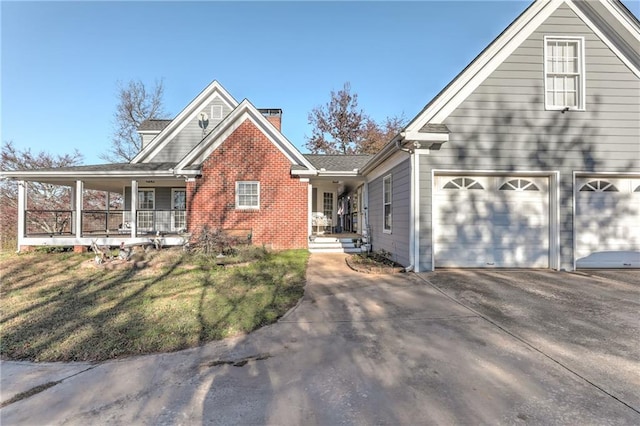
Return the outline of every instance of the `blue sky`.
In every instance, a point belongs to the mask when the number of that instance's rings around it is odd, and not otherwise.
[[[59,154],[82,151],[85,165],[100,163],[99,154],[107,150],[112,134],[118,81],[141,80],[149,85],[162,78],[165,86],[165,108],[173,117],[212,81],[217,80],[239,101],[247,97],[257,108],[283,108],[283,133],[304,152],[305,137],[312,133],[306,116],[312,108],[328,101],[331,90],[339,90],[347,80],[358,95],[361,108],[376,120],[402,113],[410,119],[531,3],[527,1],[338,2],[1,2],[1,141],[13,141],[17,147]],[[640,0],[624,2],[637,17],[640,13]]]

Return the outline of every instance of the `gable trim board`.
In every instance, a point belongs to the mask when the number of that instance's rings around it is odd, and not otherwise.
[[[425,125],[430,122],[437,123],[443,123],[445,118],[449,115],[505,60],[561,5],[567,4],[585,23],[629,68],[636,76],[640,78],[640,71],[578,7],[570,0],[548,0],[544,1],[536,1],[526,10],[501,34],[483,51],[406,126],[406,132],[417,132]]]
[[[231,109],[237,108],[238,102],[215,80],[206,88],[193,100],[172,120],[170,124],[166,127],[145,147],[133,158],[132,163],[149,162],[183,129],[194,119],[201,110],[204,105],[206,105],[216,98],[219,98]]]
[[[221,123],[185,156],[175,168],[175,172],[179,174],[183,174],[193,173],[193,168],[198,166],[228,138],[244,121],[249,120],[259,129],[263,132],[266,136],[292,164],[300,165],[305,167],[310,170],[315,170],[312,164],[272,125],[246,98],[242,103],[235,108]]]

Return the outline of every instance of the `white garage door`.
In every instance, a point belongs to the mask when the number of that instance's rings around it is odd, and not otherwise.
[[[545,268],[549,266],[549,179],[544,177],[478,176],[436,176],[433,205],[434,253],[436,267],[528,267]]]
[[[640,178],[622,178],[578,177],[575,184],[576,216],[575,230],[576,238],[576,268],[622,268],[627,267],[640,268]]]

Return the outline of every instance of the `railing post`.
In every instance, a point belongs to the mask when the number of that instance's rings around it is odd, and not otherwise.
[[[131,206],[130,204],[131,212],[131,221],[130,225],[131,231],[131,237],[134,238],[137,236],[137,215],[138,193],[138,181],[132,179],[131,186]]]
[[[83,196],[83,181],[76,181],[75,194],[75,218],[73,218],[75,223],[75,234],[76,238],[82,238],[82,218]]]

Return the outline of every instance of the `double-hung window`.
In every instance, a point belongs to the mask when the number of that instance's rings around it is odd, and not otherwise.
[[[153,210],[155,205],[155,189],[138,189],[138,201],[137,210]]]
[[[584,39],[580,37],[560,37],[546,36],[544,40],[545,46],[544,50],[545,70],[545,108],[551,110],[575,109],[580,110],[585,109],[585,97],[584,90],[585,85],[584,56]]]
[[[392,179],[391,175],[388,175],[383,178],[383,232],[387,233],[391,233],[392,227]]]
[[[260,203],[260,184],[256,181],[236,181],[236,209],[259,209]]]
[[[155,190],[153,189],[140,188],[138,191],[137,214],[137,226],[140,231],[149,231],[154,229]]]

